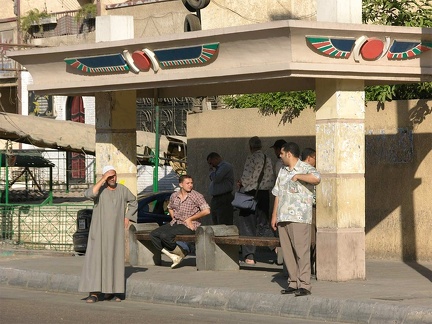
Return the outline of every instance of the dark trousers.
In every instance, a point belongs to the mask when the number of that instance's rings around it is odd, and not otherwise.
[[[240,210],[239,219],[239,234],[242,236],[274,236],[274,233],[270,230],[269,213],[269,202],[270,204],[269,190],[259,190],[257,196],[257,206],[255,211],[245,210]],[[256,247],[252,245],[242,245],[242,255],[244,259],[250,259],[254,260],[255,250],[256,252]],[[258,228],[265,228],[267,229],[265,233],[259,233]],[[251,191],[247,193],[254,196],[255,191]]]
[[[152,231],[150,234],[153,245],[160,251],[164,248],[169,251],[173,251],[177,246],[175,238],[176,235],[186,235],[195,234],[195,231],[188,228],[182,224],[175,224],[171,225],[168,223]]]
[[[311,269],[311,274],[316,276],[316,234],[317,230],[316,223],[316,210],[315,205],[312,210],[313,214],[312,215],[311,234],[311,247],[310,251]]]
[[[210,206],[213,225],[218,225],[222,224],[229,225],[233,225],[233,217],[234,209],[231,203],[235,197],[231,193],[227,193],[219,196],[213,196]]]

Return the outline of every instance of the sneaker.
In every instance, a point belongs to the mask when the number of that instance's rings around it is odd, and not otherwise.
[[[184,251],[180,246],[176,246],[176,247],[172,252],[172,253],[174,256],[173,260],[173,264],[171,266],[172,269],[178,266],[182,260],[186,257],[186,253]]]

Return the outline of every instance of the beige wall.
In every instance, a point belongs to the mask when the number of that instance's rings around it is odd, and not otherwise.
[[[395,102],[386,104],[384,109],[377,110],[377,103],[368,103],[366,109],[366,230],[366,254],[367,258],[398,259],[432,261],[432,237],[430,233],[432,226],[432,214],[430,201],[432,196],[432,175],[430,166],[432,165],[432,119],[430,115],[432,108],[432,101],[413,101],[408,104]],[[206,156],[211,151],[219,152],[226,160],[234,165],[236,178],[240,177],[242,169],[248,150],[247,141],[252,136],[260,136],[263,142],[264,152],[275,161],[273,150],[269,148],[277,138],[296,141],[302,148],[315,146],[315,113],[310,109],[303,111],[300,117],[291,124],[279,124],[280,116],[261,116],[256,109],[244,109],[242,110],[226,110],[210,111],[188,115],[188,173],[194,177],[195,188],[206,195],[208,200],[207,190],[209,183]]]
[[[184,20],[186,15],[190,13],[183,5],[181,0],[177,1],[173,1],[150,3],[143,5],[125,7],[121,7],[117,9],[107,10],[106,15],[128,15],[134,17],[134,34],[135,38],[141,38],[151,36],[157,36],[161,35],[183,33],[184,31]]]
[[[365,129],[366,134],[366,232],[367,256],[375,258],[392,259],[414,259],[432,261],[432,213],[431,208],[432,186],[432,175],[431,171],[432,159],[432,119],[430,114],[432,110],[432,101],[421,101],[411,100],[409,107],[406,102],[394,102],[386,104],[383,110],[377,111],[377,105],[368,104]]]
[[[292,0],[244,0],[240,1],[236,0],[220,0],[210,2],[209,6],[201,10],[201,18],[203,30],[260,23],[271,21],[288,19],[309,20],[316,20],[316,1]],[[216,20],[215,17],[221,17]]]
[[[204,30],[260,23],[277,20],[291,19],[312,20],[316,20],[316,1],[288,0],[244,0],[240,1],[236,0],[219,0],[217,1],[211,1],[209,5],[200,12],[201,16],[202,28]],[[135,38],[168,34],[183,33],[185,16],[191,13],[184,6],[181,0],[176,1],[163,1],[141,5],[108,10],[103,10],[101,14],[114,15],[130,15],[134,16],[135,31]],[[111,2],[105,0],[104,4]]]

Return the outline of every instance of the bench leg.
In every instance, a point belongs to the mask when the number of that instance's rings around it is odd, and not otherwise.
[[[161,252],[157,250],[151,242],[152,241],[143,241],[143,242],[136,240],[135,235],[135,229],[130,227],[129,236],[129,262],[132,266],[143,265],[161,265]]]
[[[214,232],[211,226],[202,226],[197,229],[196,248],[196,262],[197,270],[211,270],[215,271],[232,270],[239,270],[239,247],[236,245],[217,245],[214,241]]]

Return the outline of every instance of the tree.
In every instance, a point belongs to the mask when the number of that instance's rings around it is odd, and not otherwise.
[[[363,23],[368,24],[390,25],[395,26],[424,27],[432,27],[432,3],[428,0],[363,0],[362,17]],[[366,101],[378,101],[382,103],[393,100],[424,99],[428,99],[432,98],[432,82],[422,82],[424,83],[390,85],[382,86],[376,86],[366,87]]]
[[[363,23],[368,24],[374,24],[398,26],[423,27],[432,27],[432,6],[430,0],[363,0]],[[298,92],[285,92],[227,96],[222,97],[222,101],[229,107],[234,108],[242,108],[257,107],[263,115],[282,114],[281,123],[291,122],[293,118],[298,117],[303,109],[310,107],[315,108],[316,98],[314,91],[300,91]],[[425,83],[392,85],[380,86],[371,86],[365,88],[366,96],[366,101],[378,101],[382,103],[386,101],[397,100],[420,99],[428,99],[432,98],[432,82],[423,82]]]
[[[225,96],[222,99],[223,103],[231,108],[246,108],[255,107],[259,108],[261,114],[266,116],[274,114],[282,114],[281,121],[284,125],[287,122],[291,122],[294,118],[299,116],[302,110],[309,107],[315,107],[316,101],[316,96],[314,91],[309,90],[307,91],[279,92],[273,93],[252,94]]]
[[[364,24],[372,24],[398,26],[421,27],[432,27],[432,3],[428,0],[363,0],[362,5],[362,19]]]

